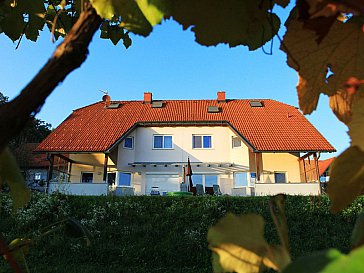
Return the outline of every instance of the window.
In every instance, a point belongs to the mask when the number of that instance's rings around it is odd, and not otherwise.
[[[153,148],[156,149],[173,149],[172,135],[154,135],[153,144]]]
[[[248,185],[248,178],[246,173],[242,172],[237,172],[235,173],[234,174],[234,186],[237,187],[247,187]]]
[[[241,140],[237,137],[232,137],[232,147],[235,148],[241,147]]]
[[[119,181],[118,185],[121,186],[131,186],[131,173],[127,173],[119,172]]]
[[[192,147],[194,148],[201,149],[207,149],[212,148],[212,136],[210,135],[193,135]]]
[[[288,182],[286,180],[286,173],[282,172],[276,172],[274,173],[275,183],[284,183]]]
[[[124,141],[124,148],[129,149],[133,149],[134,143],[134,138],[132,137],[126,137]]]
[[[217,185],[218,183],[218,177],[215,175],[205,175],[205,187],[213,187],[213,185]]]
[[[203,175],[195,174],[197,175],[193,174],[195,175],[192,175],[192,178],[193,186],[196,186],[196,184],[200,184],[203,185]]]
[[[84,183],[92,183],[93,181],[93,173],[91,172],[82,172],[81,178],[81,182]]]
[[[35,173],[34,176],[34,180],[39,180],[37,181],[41,180],[41,173]]]
[[[213,185],[218,185],[218,176],[216,175],[211,175],[205,174],[207,175],[199,174],[194,174],[193,173],[192,178],[193,185],[195,188],[196,184],[200,184],[204,186],[205,187],[213,187]]]
[[[107,181],[108,185],[115,185],[116,177],[116,173],[114,172],[108,172],[107,175]]]

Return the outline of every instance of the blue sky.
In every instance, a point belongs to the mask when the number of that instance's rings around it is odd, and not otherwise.
[[[96,34],[89,48],[90,54],[85,63],[78,69],[72,73],[56,89],[47,100],[37,117],[51,123],[53,127],[57,126],[75,109],[99,101],[102,96],[100,90],[107,90],[112,100],[142,100],[144,91],[151,91],[154,99],[215,99],[217,90],[225,90],[228,98],[271,98],[297,107],[298,101],[296,91],[297,75],[295,71],[287,66],[285,54],[279,50],[279,41],[275,37],[273,55],[267,55],[260,49],[253,52],[242,46],[231,48],[225,45],[210,47],[201,46],[195,42],[194,34],[190,30],[184,31],[175,21],[167,21],[155,28],[149,37],[145,38],[132,35],[133,45],[126,51],[121,41],[116,47],[108,40],[103,40]],[[56,44],[52,44],[49,31],[45,29],[36,44],[23,39],[19,49],[15,50],[16,45],[4,35],[0,35],[0,44],[2,49],[0,53],[0,91],[11,98],[15,97],[45,63],[55,49]],[[329,109],[327,96],[321,96],[317,111],[310,115],[306,116],[340,153],[350,145],[346,126],[339,122]],[[325,154],[322,158],[329,157],[333,154]],[[264,46],[268,52],[270,45]]]

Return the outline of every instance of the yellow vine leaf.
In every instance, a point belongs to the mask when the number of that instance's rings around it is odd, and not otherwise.
[[[20,170],[15,159],[13,155],[7,146],[0,154],[0,181],[6,182],[10,190],[10,194],[12,198],[13,202],[13,208],[16,209],[21,208],[29,202],[31,197],[30,190],[28,189],[20,172]]]
[[[337,20],[333,23],[327,34],[318,45],[315,32],[304,27],[304,23],[297,19],[296,9],[294,10],[286,23],[287,31],[280,49],[286,52],[288,57],[287,63],[299,73],[300,80],[297,89],[300,107],[304,114],[308,114],[316,109],[318,100],[321,92],[331,96],[345,89],[345,85],[348,79],[352,77],[361,78],[364,73],[364,67],[361,63],[364,57],[364,34],[362,30],[362,25],[356,16],[344,23]],[[329,71],[332,75],[327,75]]]
[[[131,0],[90,0],[93,6],[99,15],[103,18],[111,20],[115,16],[122,16],[123,20],[121,27],[140,35],[144,36],[148,36],[152,30],[152,26],[147,19],[143,14],[138,5],[137,1]]]
[[[364,95],[363,93],[359,91],[355,97],[352,107],[352,116],[351,121],[348,126],[349,128],[349,132],[348,132],[351,138],[351,145],[359,147],[364,153]]]
[[[213,266],[215,272],[235,272],[256,273],[261,272],[263,268],[268,267],[278,270],[282,270],[290,261],[290,257],[286,249],[280,246],[272,247],[267,243],[264,237],[264,220],[260,215],[252,214],[237,216],[233,214],[229,213],[214,226],[209,229],[208,234],[209,247],[213,252]]]
[[[29,245],[33,243],[34,242],[30,239],[22,238],[17,238],[13,240],[12,240],[8,247],[9,250],[14,259],[18,261],[23,261],[26,254],[27,255],[29,252]],[[7,259],[7,255],[4,255],[4,258]]]
[[[331,209],[332,213],[336,213],[347,207],[358,196],[363,193],[364,189],[364,152],[357,146],[351,146],[335,159],[335,160],[330,168],[330,180],[328,184],[328,194],[332,202]]]
[[[352,114],[351,106],[352,108],[352,103],[354,95],[353,95],[349,93],[344,90],[342,90],[338,92],[330,97],[329,104],[332,110],[339,120],[348,125],[351,120]]]

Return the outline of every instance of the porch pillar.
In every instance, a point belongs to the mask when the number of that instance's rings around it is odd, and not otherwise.
[[[72,166],[72,162],[69,162],[69,167],[68,171],[69,175],[68,176],[68,182],[71,182],[71,178]]]
[[[47,156],[47,160],[48,159],[50,163],[48,171],[47,181],[46,186],[46,193],[49,193],[49,189],[50,181],[52,178],[53,170],[54,158],[54,154],[51,154]]]
[[[316,177],[318,181],[319,191],[320,196],[322,193],[321,184],[319,174],[319,172],[318,159],[316,151],[313,156],[314,158],[315,165],[316,171]]]
[[[107,174],[108,158],[108,156],[106,153],[105,156],[103,170],[103,180],[106,184]]]
[[[256,172],[256,176],[257,182],[260,182],[260,176],[261,172],[260,167],[261,157],[261,153],[255,153],[255,158]]]

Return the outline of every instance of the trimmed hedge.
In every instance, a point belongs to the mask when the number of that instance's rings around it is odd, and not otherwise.
[[[94,236],[91,247],[86,247],[83,241],[66,237],[64,232],[58,232],[40,241],[31,248],[27,260],[31,272],[65,272],[69,273],[100,272],[211,272],[210,255],[206,239],[207,229],[228,212],[240,213],[259,213],[266,219],[266,237],[269,243],[278,243],[278,238],[268,208],[269,197],[152,197],[148,196],[132,197],[83,197],[56,195],[49,196],[40,194],[35,194],[30,205],[14,214],[11,213],[11,202],[8,196],[1,196],[0,229],[4,237],[9,241],[18,237],[30,236],[50,224],[69,216],[78,220],[88,228]],[[350,246],[350,235],[357,215],[364,206],[364,198],[360,198],[348,209],[337,215],[329,214],[329,200],[325,197],[288,196],[286,203],[286,213],[288,221],[291,250],[293,258],[318,250],[334,247],[348,253]],[[1,272],[10,272],[8,265],[2,259],[0,266]]]

